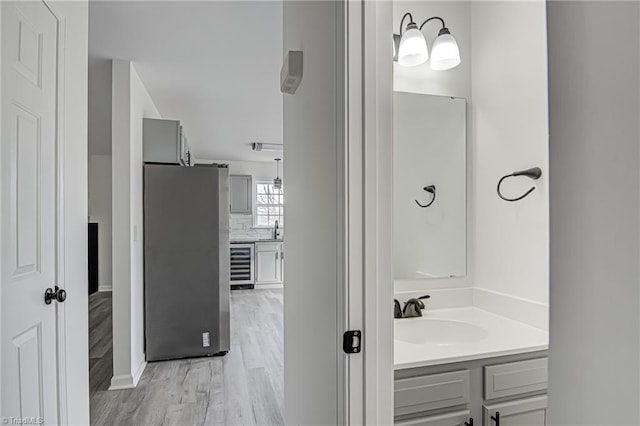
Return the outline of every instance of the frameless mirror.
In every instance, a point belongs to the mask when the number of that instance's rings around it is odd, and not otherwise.
[[[466,234],[466,99],[400,92],[394,92],[393,173],[394,206],[393,233],[394,278],[399,279],[420,279],[465,276],[467,263]]]

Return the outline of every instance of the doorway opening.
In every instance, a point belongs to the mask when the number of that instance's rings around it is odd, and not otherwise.
[[[90,2],[89,13],[89,220],[98,230],[97,244],[90,246],[97,251],[98,290],[89,297],[90,424],[284,424],[284,333],[283,310],[284,265],[286,177],[283,168],[283,102],[278,83],[283,57],[282,2]],[[154,189],[153,167],[191,174],[216,169],[218,185],[209,205],[204,201],[208,194],[193,196],[202,181],[196,180],[182,192],[173,180]],[[149,152],[149,121],[180,123],[174,160],[159,159]],[[210,310],[202,307],[202,295],[211,290],[181,278],[168,283],[164,278],[183,268],[182,276],[202,278],[204,271],[211,271],[211,286],[217,286]],[[197,316],[214,317],[219,330],[200,330],[188,325]],[[170,233],[174,242],[165,247],[176,255],[173,260],[153,263]],[[179,343],[191,333],[196,334],[197,346],[209,356],[200,356]],[[237,22],[243,22],[253,29],[246,37],[238,37]],[[175,343],[153,339],[157,331],[162,335],[176,334]],[[209,262],[197,259],[208,247],[216,252]],[[170,215],[177,220],[161,229],[156,224]],[[199,237],[209,229],[217,236],[215,243]],[[228,346],[223,345],[225,314],[228,322]],[[157,355],[156,343],[172,353]],[[202,210],[211,208],[211,217],[202,219]],[[227,270],[226,281],[217,279]]]

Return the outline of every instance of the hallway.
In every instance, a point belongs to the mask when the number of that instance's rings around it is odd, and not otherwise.
[[[90,296],[90,353],[91,425],[283,425],[283,289],[231,291],[231,350],[226,356],[177,360],[149,363],[135,389],[107,391],[112,373],[111,324],[111,293],[96,293]]]

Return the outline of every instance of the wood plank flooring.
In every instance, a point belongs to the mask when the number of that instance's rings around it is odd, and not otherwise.
[[[148,363],[136,389],[108,391],[112,372],[112,342],[111,293],[97,293],[90,296],[90,391],[91,425],[282,425],[284,408],[283,369],[283,299],[282,288],[231,291],[231,349],[225,357],[198,358]]]

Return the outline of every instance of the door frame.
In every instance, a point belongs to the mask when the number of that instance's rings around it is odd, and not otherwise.
[[[392,82],[392,4],[390,0],[374,1],[346,1],[344,3],[344,21],[345,33],[343,50],[344,64],[344,136],[345,140],[344,165],[346,176],[345,201],[346,223],[345,236],[346,262],[345,329],[363,329],[363,357],[348,356],[346,361],[345,410],[345,424],[393,424],[393,317],[392,313],[393,285],[391,252],[392,238]]]
[[[66,288],[65,271],[65,216],[64,189],[65,127],[65,95],[66,22],[65,17],[57,12],[49,0],[42,0],[57,21],[57,59],[56,70],[57,74],[56,91],[57,98],[56,117],[56,162],[55,166],[56,182],[56,284],[62,288]],[[56,340],[58,388],[58,421],[60,425],[68,424],[67,374],[66,313],[66,303],[55,303],[56,314],[57,336]]]

